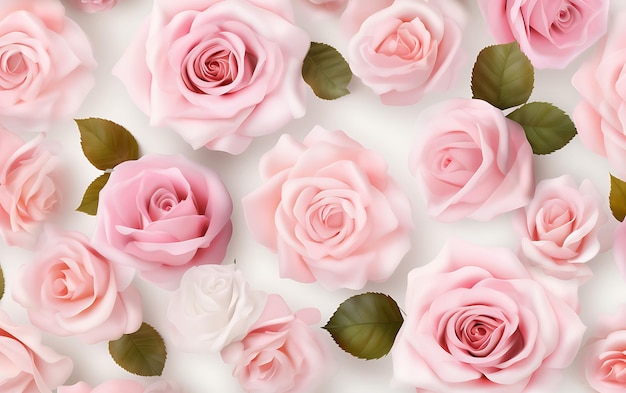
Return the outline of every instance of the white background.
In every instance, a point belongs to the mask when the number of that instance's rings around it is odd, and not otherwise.
[[[355,78],[350,85],[351,94],[335,101],[321,101],[309,91],[306,116],[289,124],[277,133],[256,139],[247,151],[238,156],[204,150],[193,151],[174,131],[149,126],[147,117],[130,100],[122,83],[111,75],[111,69],[151,9],[151,0],[120,0],[118,6],[109,12],[88,15],[68,8],[68,15],[78,22],[90,37],[97,62],[96,85],[75,117],[102,117],[121,123],[137,137],[142,153],[180,153],[219,171],[231,193],[234,203],[234,233],[225,262],[229,263],[234,260],[255,288],[281,294],[293,310],[305,307],[318,307],[322,314],[321,327],[343,299],[368,290],[390,294],[403,306],[407,272],[433,259],[448,238],[455,236],[487,246],[503,246],[516,250],[518,242],[512,230],[509,213],[487,223],[464,220],[449,224],[438,223],[427,216],[420,192],[408,171],[407,163],[410,146],[419,131],[415,124],[417,116],[429,105],[451,97],[471,97],[469,83],[472,64],[480,49],[494,43],[474,2],[465,0],[468,19],[463,45],[468,57],[453,88],[444,94],[431,94],[418,104],[404,107],[383,106],[377,97]],[[281,132],[289,133],[301,139],[317,124],[329,129],[342,129],[366,147],[375,149],[386,158],[392,175],[408,194],[412,203],[415,228],[412,238],[412,248],[395,273],[386,283],[368,285],[360,291],[341,290],[330,292],[315,284],[303,284],[278,277],[276,255],[256,243],[249,234],[243,218],[240,199],[259,186],[258,164],[260,156],[275,144]],[[73,210],[79,205],[84,188],[100,173],[82,156],[77,128],[72,121],[59,123],[49,134],[49,138],[62,144],[63,200],[60,212],[53,222],[67,229],[77,230],[91,236],[96,219]],[[241,392],[238,384],[217,354],[192,354],[174,351],[171,345],[163,376],[180,384],[186,393]],[[373,393],[388,392],[407,393],[416,391],[410,387],[390,387],[392,370],[390,357],[372,361],[357,360],[336,347],[328,335],[324,333],[338,364],[337,373],[319,392]],[[590,327],[603,314],[614,313],[626,297],[626,281],[619,275],[609,250],[589,263],[595,277],[580,289],[581,319]],[[67,385],[82,380],[94,385],[115,378],[128,378],[147,383],[156,379],[133,376],[117,366],[108,355],[107,344],[85,345],[73,337],[60,338],[44,333],[44,342],[58,351],[73,358],[76,367]],[[609,168],[605,159],[589,152],[576,137],[568,146],[548,156],[535,157],[536,180],[571,173],[578,181],[589,177],[603,195],[609,196]],[[591,49],[565,70],[537,70],[535,88],[530,100],[552,102],[570,114],[580,98],[569,81],[583,59],[591,55]],[[308,31],[312,40],[331,44],[345,54],[348,40],[340,33],[337,17],[306,12],[299,0],[294,0],[298,24]],[[24,310],[10,299],[10,291],[17,266],[30,260],[31,253],[22,249],[0,245],[0,262],[6,276],[8,293],[0,302],[0,306],[17,322],[28,323]],[[164,320],[163,310],[170,294],[136,278],[135,283],[144,295],[144,320],[159,329]],[[590,392],[577,360],[566,373],[561,390],[575,393]],[[611,21],[617,11],[626,9],[625,3],[614,1],[611,7]]]

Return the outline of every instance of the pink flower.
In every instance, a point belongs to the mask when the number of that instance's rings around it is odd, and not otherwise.
[[[219,264],[223,261],[232,232],[231,214],[232,202],[228,191],[217,173],[210,169],[192,162],[184,157],[151,154],[134,161],[126,161],[115,167],[106,185],[100,193],[93,243],[96,249],[113,261],[136,268],[142,277],[165,288],[174,289],[187,269],[200,264]]]
[[[251,326],[259,317],[265,304],[266,296],[263,292],[252,290],[240,270],[236,270],[234,265],[203,265],[190,268],[182,278],[180,286],[170,299],[167,309],[167,318],[171,324],[170,332],[178,346],[187,351],[194,352],[217,352],[232,341],[241,340],[246,334]]]
[[[413,146],[409,162],[409,169],[421,184],[429,214],[441,221],[449,222],[468,217],[485,222],[500,214],[524,206],[529,202],[534,188],[533,153],[521,126],[505,117],[502,111],[481,100],[475,99],[452,99],[427,109],[419,124],[419,132],[425,137]]]
[[[462,62],[460,50],[462,35],[461,29],[454,20],[446,16],[438,7],[423,1],[397,1],[392,5],[377,12],[366,19],[349,43],[348,60],[351,68],[358,77],[379,96],[384,104],[393,105],[409,105],[417,102],[428,92],[445,90],[450,86]]]
[[[345,9],[346,6],[350,0],[303,0],[309,4],[324,10],[331,11],[336,11]]]
[[[75,232],[49,233],[32,262],[22,266],[17,279],[19,284],[13,288],[13,298],[27,309],[29,319],[36,327],[60,336],[75,336],[87,343],[115,340],[125,334],[135,332],[142,324],[142,311],[141,296],[138,290],[131,285],[132,275],[117,271],[115,266],[91,247],[88,238],[81,233]]]
[[[16,245],[29,248],[35,244],[43,222],[58,208],[59,196],[55,182],[54,173],[58,165],[58,159],[43,147],[43,133],[26,143],[15,134],[0,126],[0,235],[8,245]]]
[[[249,393],[299,393],[313,391],[324,382],[333,366],[332,360],[321,336],[309,326],[320,321],[320,314],[318,310],[310,308],[304,309],[292,314],[287,305],[279,295],[271,294],[260,318],[251,328],[247,335],[239,342],[234,342],[222,350],[222,358],[226,363],[234,365],[233,376],[238,379],[243,389]]]
[[[58,1],[20,0],[2,0],[0,10],[0,125],[17,130],[46,132],[54,121],[68,119],[80,106],[94,84],[92,72],[96,65],[87,36],[77,24],[65,16],[62,4]]]
[[[592,272],[585,263],[594,258],[600,251],[600,242],[598,238],[598,230],[607,221],[607,217],[600,207],[604,199],[589,180],[583,180],[579,187],[570,175],[565,175],[558,178],[543,180],[537,184],[535,195],[529,204],[515,216],[514,225],[521,238],[521,251],[531,264],[539,268],[548,274],[564,280],[578,278],[581,283],[591,278]]]
[[[609,0],[478,0],[478,4],[485,19],[487,27],[498,43],[518,42],[522,51],[527,55],[536,68],[563,68],[605,34],[607,27]]]
[[[615,315],[604,317],[593,329],[591,337],[586,343],[584,347],[583,354],[586,378],[592,388],[597,391],[603,393],[623,393],[626,382],[624,371],[626,367],[626,354],[624,350],[624,343],[626,340],[626,307],[622,306]]]
[[[162,380],[156,382],[150,385],[145,388],[141,383],[131,380],[109,380],[93,388],[86,383],[82,381],[70,386],[61,386],[58,388],[57,393],[179,393],[180,391],[178,387],[170,381]]]
[[[574,310],[530,277],[523,265],[510,250],[499,248],[486,248],[455,241],[449,243],[433,262],[409,272],[405,309],[407,315],[391,351],[395,379],[415,387],[421,392],[467,393],[471,392],[490,393],[553,392],[547,384],[552,376],[569,365],[577,354],[585,328]]]
[[[623,39],[626,35],[626,13],[622,13],[617,19],[613,29],[598,49],[579,69],[575,74],[572,80],[573,85],[583,97],[583,101],[576,106],[573,112],[573,119],[576,125],[578,133],[584,145],[594,152],[607,158],[617,177],[626,179],[626,136],[623,131],[626,127],[626,112],[625,101],[622,87],[626,81],[626,43]]]
[[[114,73],[124,82],[133,100],[150,118],[152,125],[172,127],[195,149],[202,147],[237,154],[245,150],[254,137],[275,132],[293,119],[304,116],[306,85],[301,75],[302,62],[309,48],[310,40],[307,34],[293,23],[292,7],[289,0],[207,0],[185,1],[155,0],[152,14],[114,69]]]
[[[406,195],[388,174],[386,164],[379,154],[365,148],[341,131],[328,131],[316,126],[303,141],[299,142],[289,135],[283,135],[275,147],[263,156],[260,163],[260,171],[265,184],[242,199],[245,218],[253,237],[262,244],[278,253],[280,275],[302,282],[319,282],[328,289],[343,288],[361,289],[368,280],[384,281],[391,275],[410,247],[410,233],[412,228],[410,204]]]
[[[0,391],[15,393],[50,393],[60,385],[65,382],[72,372],[73,364],[70,358],[58,354],[54,351],[41,343],[41,332],[29,325],[14,325],[4,311],[0,310],[0,357],[2,365],[0,376]]]
[[[76,8],[81,10],[85,12],[92,13],[104,11],[112,9],[116,5],[118,0],[68,0],[70,4]]]
[[[613,240],[613,254],[618,268],[624,278],[626,278],[626,220],[618,224],[615,230]]]

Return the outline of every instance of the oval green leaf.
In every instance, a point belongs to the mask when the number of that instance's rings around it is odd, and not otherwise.
[[[399,330],[403,322],[403,318],[396,302],[388,295],[370,292],[354,296],[348,299],[341,304],[323,328],[329,332],[338,346],[355,357],[365,359],[376,359],[384,356],[389,353]]]
[[[610,182],[609,205],[612,213],[615,218],[619,221],[623,221],[626,216],[626,182],[610,174]]]
[[[128,130],[120,125],[109,120],[97,118],[90,118],[86,119],[76,119],[81,138],[81,146],[85,156],[96,168],[103,170],[113,169],[119,163],[129,160],[134,160],[138,158],[138,145],[136,140]]]
[[[315,94],[320,98],[328,100],[332,100],[340,97],[349,94],[347,87],[352,77],[352,73],[347,62],[339,52],[331,46],[323,43],[311,42],[311,45],[303,63],[302,70],[302,76],[305,81],[312,89]]]
[[[156,376],[161,375],[165,364],[167,354],[164,342],[159,333],[151,326],[144,322],[137,332],[123,335],[120,339],[109,342],[109,351],[111,356],[118,365],[127,371],[134,374],[142,376]]]
[[[472,71],[471,87],[474,98],[484,100],[501,109],[505,109],[520,105],[528,101],[534,87],[534,68],[530,61],[520,49],[516,41],[511,43],[491,46],[485,48],[480,51]]]
[[[81,202],[79,206],[76,210],[91,215],[95,215],[97,211],[99,198],[99,194],[103,187],[104,187],[110,176],[110,172],[105,172],[94,180],[87,188],[84,193]]]
[[[524,105],[507,115],[508,118],[517,122],[523,127],[534,154],[549,154],[565,146],[577,133],[574,123],[566,113],[552,104],[543,102],[532,102]]]

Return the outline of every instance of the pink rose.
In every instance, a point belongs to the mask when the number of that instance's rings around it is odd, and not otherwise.
[[[613,254],[618,268],[624,278],[626,278],[626,220],[618,224],[615,230],[613,240]]]
[[[303,116],[305,112],[306,85],[301,75],[302,62],[310,46],[310,40],[307,34],[293,23],[292,7],[289,0],[209,0],[187,1],[155,0],[152,14],[114,69],[114,73],[124,82],[133,100],[150,118],[152,125],[172,127],[195,149],[202,147],[237,154],[245,150],[254,137],[275,132],[293,119]]]
[[[215,171],[195,163],[182,156],[171,156],[153,154],[142,157],[138,160],[123,162],[115,167],[106,185],[100,193],[93,244],[104,255],[117,262],[136,268],[144,279],[169,289],[175,289],[186,270],[199,264],[219,264],[223,261],[232,233],[231,213],[232,205],[231,197],[219,176]]]
[[[319,282],[328,289],[343,288],[360,289],[369,281],[384,281],[391,275],[410,247],[410,234],[412,227],[410,204],[406,195],[388,174],[387,165],[379,154],[364,147],[341,131],[328,131],[318,126],[301,142],[286,134],[281,137],[276,146],[261,158],[260,171],[265,184],[242,199],[245,218],[253,237],[262,244],[278,253],[280,275],[302,282]]]
[[[593,328],[591,336],[584,346],[583,356],[586,378],[592,388],[597,391],[603,393],[623,393],[626,382],[624,371],[626,367],[626,354],[624,350],[624,343],[626,340],[626,307],[622,306],[615,315],[605,317]]]
[[[346,5],[351,0],[303,0],[309,4],[324,10],[331,11],[336,11],[345,9]]]
[[[58,1],[20,0],[2,0],[0,10],[0,125],[17,130],[46,132],[54,121],[68,119],[80,106],[94,84],[92,72],[96,65],[87,36],[77,24],[65,16],[62,4]]]
[[[171,382],[164,380],[158,381],[150,385],[145,388],[141,383],[131,380],[109,380],[93,388],[86,383],[82,381],[70,386],[60,386],[57,391],[57,393],[179,393],[180,391],[178,387]]]
[[[70,358],[58,354],[50,348],[45,346],[41,342],[41,332],[29,325],[15,325],[4,311],[0,310],[0,357],[2,365],[0,375],[0,391],[15,393],[50,393],[60,385],[65,382],[72,372],[73,364]]]
[[[13,288],[13,298],[27,309],[28,316],[33,325],[45,331],[61,336],[75,336],[89,344],[104,341],[116,340],[124,334],[135,332],[142,324],[142,305],[140,292],[131,285],[132,275],[117,271],[115,266],[91,247],[87,236],[77,232],[48,233],[48,238],[40,246],[38,252],[32,262],[22,266],[17,279],[19,284]]]
[[[607,216],[600,208],[604,199],[589,180],[585,180],[578,186],[569,174],[557,178],[543,180],[537,184],[534,197],[527,206],[515,215],[514,226],[521,238],[521,251],[530,263],[548,274],[564,280],[578,278],[581,283],[591,278],[592,272],[585,263],[594,258],[600,251],[600,242],[598,238],[598,231],[607,220]]]
[[[564,68],[574,59],[593,44],[606,33],[609,4],[610,0],[478,0],[478,4],[485,19],[487,27],[498,43],[518,42],[521,50],[526,54],[536,68]]]
[[[357,76],[380,97],[383,103],[389,105],[407,105],[416,103],[428,92],[445,90],[450,86],[462,62],[462,56],[460,50],[462,35],[461,29],[453,19],[447,16],[437,7],[428,2],[396,1],[394,4],[375,13],[365,20],[356,34],[350,41],[348,49],[348,61],[353,72]]]
[[[249,393],[299,393],[313,391],[324,382],[333,366],[333,362],[321,336],[309,326],[319,322],[320,314],[317,309],[307,308],[292,314],[287,305],[279,295],[271,294],[260,318],[241,341],[232,343],[222,350],[222,357],[225,362],[234,366],[233,376],[238,379],[243,389]]]
[[[617,177],[626,179],[626,135],[623,131],[626,127],[626,111],[624,91],[622,87],[626,81],[626,43],[624,39],[626,35],[626,13],[622,13],[617,19],[613,29],[595,53],[584,63],[574,75],[572,81],[573,85],[583,97],[583,101],[576,106],[573,112],[573,119],[576,125],[578,133],[584,145],[594,152],[607,158]]]
[[[251,326],[259,317],[265,304],[266,298],[265,293],[253,290],[248,283],[240,270],[236,270],[234,265],[203,265],[190,268],[183,277],[179,287],[170,299],[167,309],[167,318],[171,325],[170,332],[178,346],[189,352],[217,352],[232,341],[241,340],[246,334]]]
[[[394,377],[398,380],[416,387],[419,392],[467,393],[472,392],[490,393],[552,392],[548,384],[551,378],[570,364],[576,356],[585,328],[575,311],[564,302],[533,280],[515,255],[509,249],[480,247],[455,241],[449,243],[432,262],[409,273],[405,304],[406,317],[391,351]]]
[[[485,222],[500,214],[527,205],[534,189],[533,154],[522,127],[517,123],[505,117],[502,111],[484,101],[476,99],[452,99],[427,109],[419,124],[419,132],[425,137],[413,146],[409,161],[410,170],[420,183],[426,201],[429,214],[441,221],[449,222],[468,217]]]
[[[7,245],[16,245],[29,248],[35,244],[43,222],[58,208],[59,197],[54,174],[60,161],[44,148],[43,133],[26,143],[15,134],[0,126],[0,235]]]
[[[68,0],[72,6],[85,12],[92,13],[104,11],[112,9],[116,5],[118,0]]]

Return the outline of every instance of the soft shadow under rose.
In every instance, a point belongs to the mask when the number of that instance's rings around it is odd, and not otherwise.
[[[574,309],[550,292],[532,278],[511,250],[506,249],[481,247],[452,240],[432,262],[409,273],[404,311],[407,315],[391,351],[394,376],[397,380],[415,387],[421,392],[466,393],[470,392],[491,393],[553,392],[550,382],[575,359],[585,328]]]
[[[188,268],[202,264],[222,264],[232,233],[232,224],[230,218],[232,211],[232,201],[229,193],[216,171],[195,163],[182,156],[151,154],[136,160],[123,162],[115,167],[107,183],[100,193],[93,242],[95,248],[114,262],[124,264],[137,269],[142,278],[168,289],[175,289]]]
[[[152,13],[115,67],[114,72],[125,84],[132,99],[149,116],[152,125],[172,127],[195,149],[202,147],[238,154],[244,151],[255,137],[275,132],[293,119],[301,117],[305,114],[306,85],[301,75],[302,62],[310,46],[310,40],[306,32],[294,24],[290,0],[207,0],[189,1],[155,0]]]
[[[344,288],[360,289],[369,281],[383,281],[390,277],[410,247],[410,233],[412,228],[410,203],[407,196],[389,175],[387,165],[379,154],[364,147],[341,131],[329,131],[316,126],[301,143],[285,133],[275,146],[263,156],[260,163],[260,172],[265,183],[242,199],[245,218],[253,238],[278,253],[280,275],[302,282],[318,282],[329,289]]]

